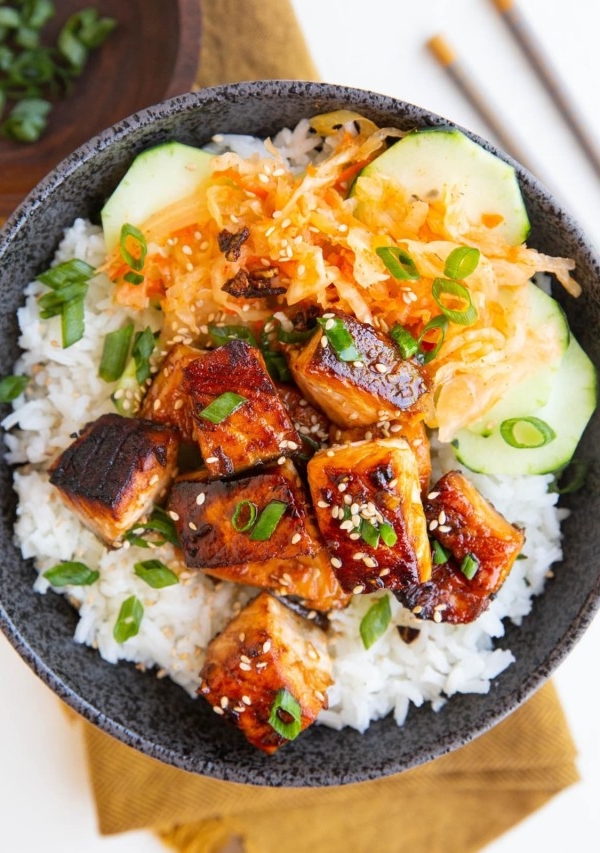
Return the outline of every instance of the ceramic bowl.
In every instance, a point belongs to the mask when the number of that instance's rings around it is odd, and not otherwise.
[[[49,593],[43,596],[33,593],[34,570],[14,546],[12,536],[15,505],[8,466],[0,468],[2,498],[0,584],[0,624],[15,648],[50,688],[90,722],[138,750],[177,767],[216,778],[259,785],[320,786],[368,780],[406,770],[465,744],[500,721],[536,690],[567,655],[591,621],[598,606],[600,589],[600,531],[589,520],[600,516],[600,487],[596,449],[600,444],[600,417],[596,414],[589,425],[578,452],[591,465],[585,489],[563,499],[572,512],[564,524],[564,560],[520,628],[509,624],[500,645],[514,651],[517,661],[501,674],[487,695],[455,695],[438,714],[425,707],[412,709],[402,730],[389,718],[374,723],[363,736],[351,729],[336,731],[315,725],[270,758],[252,748],[238,731],[223,724],[203,701],[193,701],[174,684],[126,664],[109,665],[93,651],[72,641],[77,616],[63,596]],[[288,81],[243,83],[176,97],[129,117],[87,142],[44,178],[10,219],[0,239],[0,338],[2,345],[0,376],[10,372],[17,353],[15,312],[22,301],[23,286],[48,264],[65,227],[81,215],[98,220],[98,211],[137,153],[152,145],[172,139],[201,146],[217,131],[266,135],[312,114],[344,107],[359,111],[381,125],[409,128],[448,125],[448,121],[421,108],[380,95],[339,86]],[[543,252],[575,258],[583,296],[562,300],[574,332],[596,365],[600,366],[600,268],[598,259],[578,226],[531,174],[518,167],[518,175],[533,227],[529,243]],[[491,151],[494,147],[473,137]]]

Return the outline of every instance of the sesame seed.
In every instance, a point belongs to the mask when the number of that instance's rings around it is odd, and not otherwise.
[[[412,609],[412,613],[414,614],[418,614],[422,612],[423,608],[421,605],[417,605]]]
[[[168,513],[169,516],[172,520],[177,521],[181,518],[180,517],[175,511],[170,510]]]
[[[190,521],[189,523],[188,521],[188,527],[193,531],[197,531],[197,526],[194,522]]]
[[[159,410],[161,406],[161,401],[160,399],[156,399],[153,404],[153,409],[155,412]]]
[[[332,557],[330,560],[331,565],[335,568],[341,568],[343,564],[341,560],[340,559],[336,557]]]
[[[184,399],[180,398],[174,402],[174,410],[177,411],[181,409],[184,405]]]
[[[446,521],[446,514],[444,510],[442,509],[439,514],[438,517],[438,521],[440,525],[444,525]]]
[[[192,248],[188,245],[183,245],[182,248],[182,252],[187,255],[191,255],[192,253]]]
[[[251,667],[248,663],[241,662],[239,665],[239,669],[246,672],[250,672],[251,671]]]
[[[289,440],[287,443],[288,448],[293,451],[298,449],[299,445],[294,441]]]
[[[277,463],[278,465],[282,465],[285,464],[286,460],[285,456],[282,456],[278,458]]]
[[[375,368],[380,374],[384,374],[388,371],[388,367],[382,363],[379,362],[375,364]]]
[[[349,539],[355,541],[359,540],[361,538],[359,533],[352,533],[350,534],[349,535]]]
[[[238,635],[238,637],[240,642],[244,642],[245,638],[245,633],[243,632]]]
[[[297,268],[297,275],[300,277],[304,275],[306,271],[306,268],[304,264],[299,264]]]
[[[349,518],[341,523],[340,528],[341,530],[345,530],[349,531],[354,529],[354,524]]]
[[[327,502],[323,500],[319,500],[317,503],[317,507],[324,509],[328,508],[329,506],[329,504]]]
[[[314,694],[317,699],[322,702],[326,699],[324,695],[321,691],[317,690],[316,689]]]
[[[429,525],[429,529],[430,531],[434,531],[439,525],[439,523],[437,519],[433,519],[430,523]]]
[[[296,545],[294,544],[298,544],[301,541],[302,537],[300,533],[296,533],[292,536],[291,540],[291,544]]]
[[[322,335],[320,340],[320,344],[322,348],[326,348],[328,345],[328,341],[326,336],[324,335]]]
[[[438,491],[431,491],[427,496],[428,499],[433,500],[437,498],[439,496],[440,492]]]
[[[331,318],[327,320],[326,319],[325,330],[329,330],[334,327],[335,323],[335,319]]]
[[[353,555],[352,559],[358,561],[363,559],[366,555],[362,552],[357,552]]]
[[[342,492],[346,491],[347,487],[347,483],[343,482],[339,484],[338,485],[338,491]]]
[[[160,479],[158,474],[154,474],[150,479],[149,484],[151,485],[155,485],[159,480]]]
[[[336,505],[334,505],[331,510],[331,516],[333,519],[337,519],[339,515],[340,509],[341,508]]]
[[[333,450],[329,450],[326,452],[326,456],[330,458],[335,456],[335,452]]]
[[[377,563],[372,557],[367,557],[363,558],[363,563],[369,568],[376,568],[378,564]]]
[[[245,663],[251,663],[251,661],[249,657],[243,654],[241,655],[240,656],[240,660]]]
[[[439,526],[439,532],[446,533],[451,532],[452,529],[450,525],[445,524]]]
[[[222,696],[220,700],[220,704],[223,709],[227,708],[229,704],[229,698],[226,696]]]
[[[284,229],[288,228],[291,224],[291,220],[288,218],[287,218],[283,220],[281,224],[281,228]]]
[[[197,495],[196,499],[196,503],[199,507],[201,505],[205,502],[206,494],[202,492]]]
[[[388,568],[383,568],[379,573],[379,577],[384,577],[390,574],[391,570]]]
[[[241,696],[241,700],[245,705],[250,706],[252,703],[250,697],[246,695]]]
[[[265,655],[266,654],[270,651],[272,644],[270,640],[268,640],[263,644],[262,651]]]
[[[396,487],[398,483],[398,478],[393,478],[389,483],[389,488],[393,488],[392,489]]]
[[[347,506],[351,505],[353,501],[351,496],[347,494],[346,493],[343,497],[344,504]]]
[[[208,464],[214,464],[219,462],[218,457],[212,456],[206,458],[205,462]]]
[[[258,670],[262,670],[266,668],[268,664],[266,661],[263,661],[256,664],[256,669]]]
[[[442,621],[442,616],[441,612],[437,611],[435,611],[433,615],[433,621],[437,623],[441,623]]]
[[[224,715],[224,709],[219,706],[213,706],[213,711],[219,715]]]
[[[269,179],[267,175],[263,173],[259,173],[258,178],[258,180],[262,183],[268,183]]]
[[[364,592],[365,586],[361,584],[358,584],[358,585],[354,587],[352,591],[354,595],[355,594],[360,594]]]

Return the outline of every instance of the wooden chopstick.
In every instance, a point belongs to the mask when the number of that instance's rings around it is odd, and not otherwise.
[[[477,88],[446,38],[441,35],[437,35],[428,40],[427,46],[440,64],[479,116],[491,131],[502,148],[518,162],[533,172],[532,167],[527,164],[527,158],[523,155],[514,141],[507,132],[504,124],[490,106],[488,101],[481,91]]]
[[[555,104],[596,173],[600,178],[600,153],[586,129],[581,118],[573,104],[571,98],[564,88],[555,71],[551,66],[533,32],[517,8],[513,0],[492,0],[512,35]]]

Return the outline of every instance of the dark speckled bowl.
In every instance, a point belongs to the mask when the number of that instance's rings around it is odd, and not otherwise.
[[[2,511],[0,583],[0,626],[27,663],[65,701],[98,727],[149,755],[192,772],[238,782],[279,786],[322,786],[366,780],[401,771],[454,749],[495,725],[536,690],[573,647],[591,621],[600,599],[599,531],[588,522],[600,516],[600,485],[597,459],[600,442],[600,417],[595,416],[583,439],[580,453],[591,465],[586,489],[564,501],[573,511],[564,525],[566,559],[520,629],[510,626],[502,643],[516,652],[517,662],[497,678],[488,695],[455,696],[437,715],[427,708],[413,709],[403,730],[389,718],[373,724],[364,736],[350,729],[339,732],[315,726],[270,758],[253,749],[237,731],[222,724],[203,701],[191,701],[179,687],[127,665],[108,665],[92,650],[72,642],[76,616],[64,598],[55,594],[37,595],[31,590],[35,571],[13,546],[12,530],[15,508],[10,469],[2,465]],[[408,128],[449,124],[444,119],[411,105],[369,92],[313,83],[269,82],[227,86],[175,98],[131,117],[93,139],[64,161],[37,187],[7,223],[0,242],[0,305],[1,375],[8,373],[17,354],[15,313],[22,300],[23,286],[46,266],[57,245],[63,228],[82,215],[97,219],[99,209],[136,154],[151,145],[173,139],[199,146],[219,131],[266,135],[309,115],[342,107],[354,108],[380,124]],[[530,244],[547,253],[574,257],[584,293],[579,300],[563,299],[572,329],[597,366],[600,362],[600,263],[578,226],[530,174],[519,168],[519,176],[533,226]]]

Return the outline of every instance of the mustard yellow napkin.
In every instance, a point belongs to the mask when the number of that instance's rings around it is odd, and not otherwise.
[[[553,685],[549,683],[529,701],[491,731],[456,752],[399,775],[365,783],[322,789],[268,788],[248,786],[214,780],[181,771],[146,757],[86,724],[84,732],[101,833],[108,834],[149,827],[180,853],[219,853],[231,839],[242,839],[246,853],[337,853],[367,853],[470,853],[479,849],[545,803],[560,790],[577,781],[574,746]]]
[[[166,844],[183,853],[220,853],[243,849],[249,853],[339,853],[424,853],[468,853],[475,852],[549,800],[554,794],[577,780],[574,746],[553,685],[549,684],[521,708],[494,729],[471,744],[432,763],[397,776],[361,784],[325,789],[286,789],[243,786],[188,774],[145,757],[87,724],[83,724],[91,778],[101,832],[107,834],[142,828],[154,829]],[[288,0],[203,0],[203,40],[197,85],[201,86],[251,79],[318,79]]]

